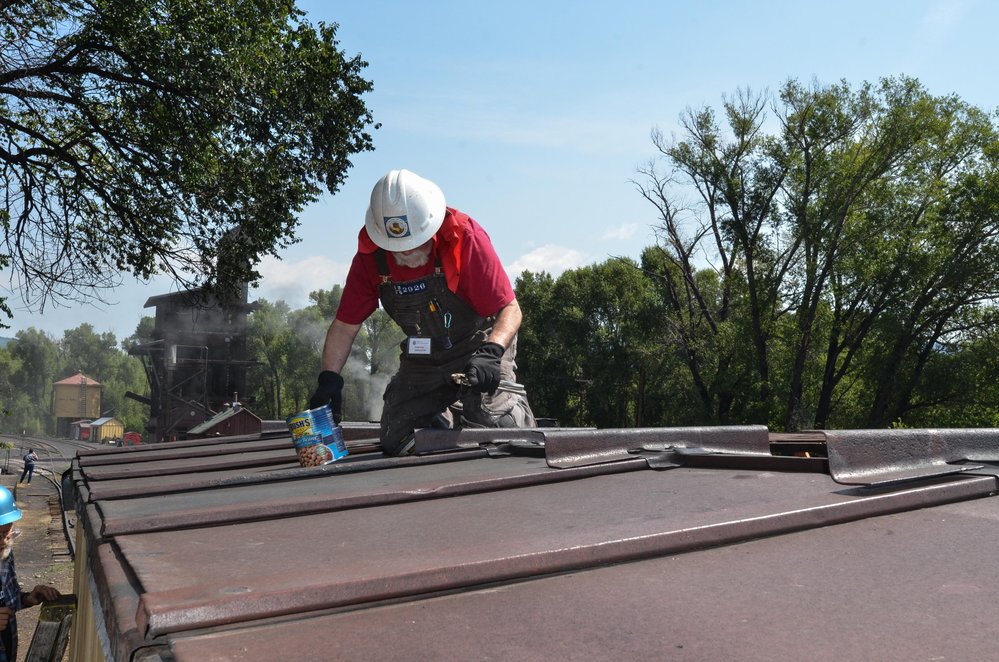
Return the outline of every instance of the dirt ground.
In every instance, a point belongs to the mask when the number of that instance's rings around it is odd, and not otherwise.
[[[14,526],[22,532],[14,544],[14,555],[22,590],[30,590],[37,584],[51,585],[64,594],[73,593],[74,565],[67,546],[62,523],[60,503],[55,485],[43,476],[36,473],[31,484],[17,484],[18,475],[0,474],[0,483],[13,491],[18,507],[23,513],[22,519]],[[17,615],[19,638],[18,662],[25,660],[37,622],[39,608],[21,610]]]

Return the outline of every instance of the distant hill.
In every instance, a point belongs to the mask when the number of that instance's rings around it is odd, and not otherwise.
[[[0,348],[6,347],[6,345],[10,342],[15,340],[14,338],[4,337],[0,337]]]

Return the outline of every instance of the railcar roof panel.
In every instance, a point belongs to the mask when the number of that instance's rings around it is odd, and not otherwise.
[[[685,554],[678,554],[340,613],[326,613],[193,636],[175,635],[169,638],[177,662],[225,659],[235,651],[252,651],[254,659],[319,659],[384,660],[388,651],[412,659],[551,660],[555,659],[796,660],[831,662],[851,660],[984,659],[994,647],[994,596],[999,589],[999,568],[985,551],[999,547],[995,502],[990,498],[889,515]]]

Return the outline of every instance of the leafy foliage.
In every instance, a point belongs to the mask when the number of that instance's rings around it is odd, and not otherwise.
[[[914,79],[898,78],[852,90],[846,83],[808,88],[790,80],[774,99],[742,91],[724,103],[724,128],[709,108],[684,115],[684,136],[670,142],[657,132],[652,139],[661,156],[643,169],[639,191],[659,212],[659,276],[676,347],[684,358],[706,420],[748,420],[790,430],[831,425],[880,427],[904,418],[919,402],[918,392],[945,343],[962,345],[961,334],[992,316],[973,315],[999,295],[994,268],[997,244],[995,128],[986,114],[954,97],[933,97]],[[770,104],[781,129],[771,136],[764,131]],[[679,203],[681,191],[694,192],[695,206]],[[717,277],[705,280],[704,260]]]
[[[143,430],[149,411],[141,404],[124,397],[127,391],[142,393],[147,391],[146,377],[140,362],[123,351],[112,334],[96,334],[90,324],[65,331],[62,340],[57,340],[42,332],[32,329],[22,331],[0,351],[0,396],[7,412],[0,419],[0,431],[16,434],[51,434],[55,432],[51,409],[52,386],[54,382],[80,372],[102,384],[102,414],[117,418],[130,430]]]
[[[336,25],[309,25],[291,0],[11,0],[0,7],[0,179],[6,192],[0,212],[5,250],[1,256],[18,278],[16,288],[25,300],[42,308],[53,299],[83,299],[118,284],[121,272],[144,278],[170,272],[184,287],[217,286],[252,281],[259,258],[293,242],[297,213],[324,189],[334,193],[342,184],[353,154],[371,149],[371,116],[360,97],[372,87],[360,74],[366,63],[337,49]]]

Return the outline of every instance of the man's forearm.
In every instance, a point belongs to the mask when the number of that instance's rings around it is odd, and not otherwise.
[[[522,319],[522,313],[518,302],[515,297],[513,300],[501,309],[498,313],[491,332],[488,341],[496,343],[506,348],[510,346],[519,329]]]
[[[349,355],[355,337],[360,329],[360,325],[348,324],[335,319],[328,329],[322,353],[321,369],[341,373]]]

